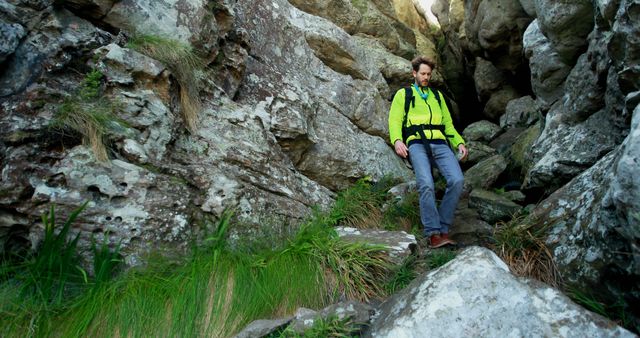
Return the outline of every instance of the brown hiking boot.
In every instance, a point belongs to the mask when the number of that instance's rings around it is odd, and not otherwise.
[[[448,241],[450,245],[457,245],[457,242],[449,238],[448,233],[443,233],[442,235],[441,233],[441,237],[444,241]]]
[[[430,243],[429,247],[432,248],[438,248],[448,244],[452,244],[450,240],[446,239],[444,239],[441,235],[437,234],[435,234],[430,236]]]

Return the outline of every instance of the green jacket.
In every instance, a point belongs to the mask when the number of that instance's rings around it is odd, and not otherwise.
[[[407,117],[407,126],[423,124],[444,125],[446,135],[449,135],[448,141],[456,150],[460,144],[464,144],[464,140],[454,128],[451,116],[443,97],[440,92],[440,100],[442,103],[442,107],[440,107],[433,91],[428,88],[428,97],[426,101],[421,97],[420,93],[412,86],[413,95],[415,100],[415,107],[411,104]],[[405,93],[404,87],[396,92],[391,105],[388,117],[390,138],[392,145],[397,140],[402,140],[402,127],[404,115]],[[425,135],[428,139],[437,140],[435,139],[447,140],[441,130],[425,130]],[[420,139],[420,135],[416,134],[408,137],[406,143],[415,139]]]

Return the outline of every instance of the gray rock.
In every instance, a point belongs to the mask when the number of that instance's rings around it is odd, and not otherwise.
[[[498,122],[500,118],[505,112],[507,104],[511,101],[521,96],[521,94],[511,86],[505,86],[505,87],[492,94],[490,98],[487,102],[484,108],[483,113],[484,116],[493,121]]]
[[[118,0],[65,0],[65,7],[73,9],[77,12],[81,12],[85,15],[87,15],[95,19],[100,19],[104,17],[111,9]]]
[[[503,193],[504,196],[510,200],[516,202],[524,202],[526,198],[525,194],[518,190],[510,190],[512,191],[507,191]]]
[[[537,16],[542,33],[549,38],[554,50],[556,51],[563,62],[570,65],[574,63],[578,56],[583,53],[588,43],[587,35],[592,31],[594,24],[594,10],[592,1],[574,0],[570,0],[561,2],[550,0],[534,0]]]
[[[621,0],[620,7],[616,14],[612,30],[613,35],[608,46],[608,51],[618,76],[619,86],[624,93],[634,92],[640,88],[640,61],[638,56],[640,51],[640,25],[633,13],[637,13],[640,3],[635,0]],[[629,110],[633,109],[635,107],[630,107]]]
[[[563,95],[563,85],[571,69],[571,67],[563,61],[553,47],[549,40],[540,29],[538,20],[536,18],[527,28],[523,37],[523,46],[525,55],[529,60],[529,65],[531,73],[531,83],[532,89],[536,96],[536,100],[548,108]]]
[[[516,70],[523,62],[522,53],[522,39],[513,37],[521,37],[531,19],[520,5],[519,1],[505,0],[495,0],[493,1],[479,1],[475,3],[466,3],[465,22],[465,31],[470,42],[477,45],[493,62],[497,68],[512,72]]]
[[[618,187],[611,187],[612,170],[620,158],[620,151],[613,151],[539,204],[531,213],[531,218],[544,220],[541,226],[548,227],[548,234],[545,243],[553,255],[554,261],[565,282],[569,283],[579,290],[587,291],[592,294],[597,294],[604,298],[624,300],[623,306],[629,311],[631,321],[637,323],[639,316],[633,315],[629,307],[638,302],[637,288],[634,283],[628,285],[620,284],[619,280],[637,280],[640,275],[640,265],[637,258],[640,252],[637,246],[638,220],[631,217],[631,222],[620,216],[624,210],[633,211],[622,207],[619,214],[612,195],[620,191]],[[637,187],[627,187],[626,192],[637,195]],[[552,215],[552,217],[539,218],[543,215]],[[622,252],[629,253],[624,255],[618,254]]]
[[[536,103],[530,96],[525,96],[520,98],[509,101],[507,105],[505,114],[500,117],[500,128],[528,127],[537,122],[540,116],[540,113]]]
[[[218,28],[225,23],[216,21],[216,17],[208,14],[207,4],[197,0],[173,1],[137,0],[133,1],[116,1],[112,8],[102,20],[113,27],[132,28],[139,34],[149,34],[178,40],[188,44],[194,42],[198,45],[213,46],[221,33]],[[220,7],[226,6],[222,3]]]
[[[576,337],[599,336],[622,337],[634,337],[634,334],[601,317],[578,306],[558,291],[543,284],[514,277],[505,263],[489,250],[478,247],[471,247],[459,254],[454,260],[439,268],[420,276],[406,288],[383,303],[369,330],[362,336],[367,337],[449,337],[478,336],[495,337],[518,336],[536,337],[541,336]]]
[[[499,126],[489,121],[485,120],[481,120],[473,123],[469,125],[464,129],[462,133],[465,141],[479,141],[488,142],[492,141],[495,137],[499,135],[502,130]]]
[[[487,158],[496,154],[496,150],[493,148],[485,144],[478,141],[466,141],[466,145],[469,152],[468,158],[464,163],[465,166],[472,166]]]
[[[0,64],[4,62],[9,55],[13,54],[19,44],[20,40],[26,35],[24,28],[19,24],[15,23],[11,24],[5,23],[0,22]]]
[[[555,190],[592,165],[615,147],[618,142],[619,136],[615,122],[605,110],[595,113],[582,123],[573,125],[562,123],[563,108],[557,103],[549,113],[546,118],[545,128],[532,147],[529,153],[534,163],[527,172],[523,186],[527,188],[543,188],[547,191]]]
[[[91,50],[107,43],[110,35],[94,26],[86,20],[77,17],[67,10],[61,9],[48,12],[32,31],[28,32],[27,35],[14,51],[14,55],[3,64],[5,70],[0,75],[0,97],[10,95],[21,91],[40,77],[43,72],[53,72],[63,68],[74,58],[68,46],[73,46],[78,50]]]
[[[287,325],[293,320],[293,316],[288,318],[269,320],[253,320],[249,325],[233,337],[238,338],[256,338],[268,336],[270,334],[274,333],[280,329],[284,328]]]
[[[504,157],[500,155],[495,155],[480,162],[469,169],[465,172],[464,191],[470,192],[473,189],[481,188],[485,189],[490,187],[507,167],[507,163]]]
[[[469,207],[476,209],[481,219],[491,224],[493,224],[499,221],[505,221],[514,217],[522,208],[521,206],[515,203],[507,196],[501,195],[487,190],[479,189],[474,189],[469,196]]]
[[[525,130],[524,128],[510,128],[489,143],[489,146],[495,149],[500,154],[506,157],[517,143],[517,141]],[[536,133],[536,137],[538,136]]]
[[[459,202],[455,212],[453,224],[449,230],[450,237],[452,238],[460,244],[465,246],[472,245],[485,245],[487,240],[493,235],[493,227],[485,221],[481,219],[476,209],[468,207],[468,198],[462,198]]]
[[[496,68],[491,62],[477,56],[476,61],[476,65],[473,76],[477,94],[482,100],[488,100],[494,92],[506,84],[506,79],[502,71]]]
[[[381,245],[388,248],[388,254],[391,262],[395,264],[399,265],[410,255],[415,252],[417,243],[414,235],[401,231],[389,231],[369,229],[359,229],[348,227],[337,227],[336,230],[340,238],[346,241],[353,242],[359,242],[376,245]]]
[[[292,321],[289,327],[295,332],[301,334],[306,330],[313,326],[318,319],[326,320],[330,318],[336,318],[340,320],[345,320],[351,325],[355,327],[363,327],[369,323],[370,319],[374,313],[374,308],[367,304],[356,301],[345,301],[327,307],[318,312],[312,311],[296,315],[295,319]]]

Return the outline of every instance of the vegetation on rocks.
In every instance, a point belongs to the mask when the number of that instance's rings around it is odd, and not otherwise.
[[[75,94],[67,97],[57,111],[55,116],[50,125],[50,127],[62,133],[69,131],[77,133],[81,135],[83,143],[88,144],[99,161],[106,161],[108,158],[107,148],[105,144],[107,133],[116,132],[121,126],[126,124],[116,117],[115,113],[118,108],[118,104],[107,98],[102,94],[101,85],[103,74],[95,69],[87,74],[81,85],[80,89]]]
[[[128,47],[163,63],[171,72],[176,79],[180,86],[180,94],[181,110],[184,122],[188,129],[192,132],[196,130],[198,122],[198,115],[202,107],[202,103],[199,94],[201,87],[201,76],[200,74],[206,63],[194,50],[191,46],[176,40],[153,35],[136,34],[129,40]]]

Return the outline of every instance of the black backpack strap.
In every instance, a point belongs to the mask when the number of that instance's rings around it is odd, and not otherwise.
[[[402,134],[403,142],[406,142],[406,140],[409,135],[406,131],[407,127],[408,112],[412,106],[415,107],[415,98],[413,95],[413,91],[411,87],[406,87],[404,88],[405,92],[404,113],[402,128]]]

